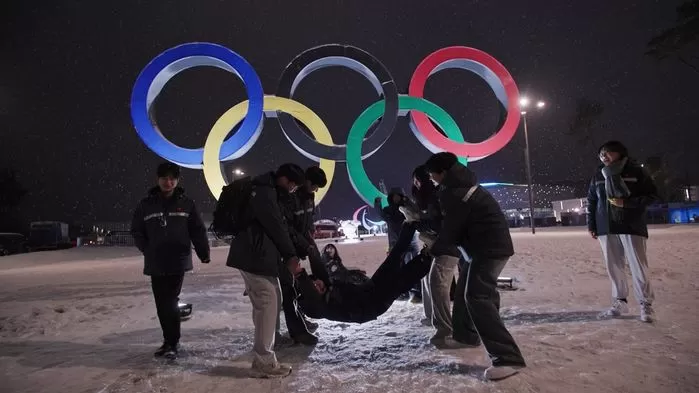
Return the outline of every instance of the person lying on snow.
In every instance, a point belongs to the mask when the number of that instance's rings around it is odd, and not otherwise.
[[[422,251],[407,264],[402,263],[403,256],[413,240],[416,229],[414,224],[404,222],[398,240],[385,260],[371,278],[361,284],[337,281],[326,287],[322,280],[316,279],[303,269],[298,269],[295,273],[297,288],[300,294],[298,301],[299,306],[309,317],[344,322],[364,323],[375,319],[387,311],[396,299],[416,284],[429,272],[433,257],[425,247]]]

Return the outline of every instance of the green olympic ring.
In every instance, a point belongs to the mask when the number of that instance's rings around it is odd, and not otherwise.
[[[346,146],[346,165],[350,181],[354,189],[370,205],[377,197],[381,197],[383,206],[387,206],[387,195],[383,194],[370,180],[364,168],[361,156],[361,145],[369,129],[384,113],[385,101],[381,100],[376,102],[367,108],[354,122],[350,130]],[[464,139],[458,126],[454,120],[444,109],[425,99],[406,95],[399,95],[399,114],[405,115],[412,110],[424,113],[443,130],[447,137],[457,142],[463,143]],[[464,157],[458,157],[460,163],[467,165],[468,159]]]

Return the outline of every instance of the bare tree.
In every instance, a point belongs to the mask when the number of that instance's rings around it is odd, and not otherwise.
[[[652,38],[647,44],[647,49],[645,53],[659,61],[674,58],[690,68],[699,74],[699,67],[696,63],[699,59],[694,55],[690,55],[691,52],[696,53],[696,44],[699,37],[699,0],[690,0],[677,7],[677,20],[676,25],[663,31],[658,35]]]

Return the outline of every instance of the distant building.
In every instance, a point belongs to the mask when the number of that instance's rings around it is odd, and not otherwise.
[[[571,199],[555,201],[551,202],[555,218],[558,222],[562,222],[562,216],[576,215],[585,215],[588,203],[586,198],[577,198],[575,199]]]

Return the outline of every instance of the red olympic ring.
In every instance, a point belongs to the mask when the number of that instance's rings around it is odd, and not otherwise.
[[[434,52],[424,59],[417,67],[411,79],[409,87],[409,96],[423,98],[426,82],[433,70],[448,61],[458,59],[470,60],[479,63],[492,71],[504,86],[508,103],[506,119],[501,129],[495,134],[483,142],[475,143],[459,143],[448,138],[438,131],[423,112],[411,111],[411,115],[417,129],[428,141],[444,151],[450,151],[458,156],[476,158],[481,158],[491,155],[504,147],[513,137],[517,130],[521,115],[519,108],[519,92],[513,78],[504,66],[491,56],[484,52],[473,48],[457,46],[443,48]]]

